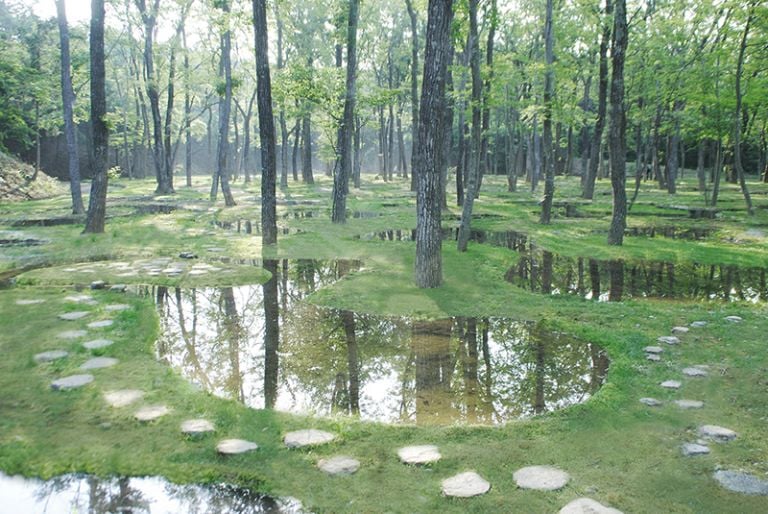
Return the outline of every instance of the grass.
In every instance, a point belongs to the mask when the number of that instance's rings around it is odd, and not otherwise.
[[[151,198],[152,183],[120,181],[109,197],[117,205],[135,197],[186,205],[170,214],[129,214],[111,219],[104,235],[82,237],[79,226],[23,227],[24,232],[51,242],[44,246],[0,249],[0,272],[13,273],[28,265],[42,268],[19,277],[17,285],[0,293],[0,468],[5,472],[48,478],[71,470],[106,475],[163,475],[176,482],[233,482],[268,494],[297,496],[313,512],[555,512],[571,500],[586,495],[627,512],[764,512],[766,498],[737,495],[720,488],[710,476],[716,468],[739,469],[767,478],[768,360],[764,339],[768,322],[766,304],[633,300],[620,303],[595,303],[572,297],[549,297],[520,290],[502,280],[505,269],[517,258],[510,250],[475,244],[464,254],[444,244],[444,286],[422,291],[412,284],[414,243],[359,240],[355,237],[383,230],[413,228],[415,199],[404,181],[367,183],[349,199],[350,210],[376,213],[377,217],[353,218],[341,227],[329,223],[329,181],[321,176],[316,186],[292,185],[280,198],[318,203],[280,206],[280,225],[289,230],[276,249],[261,249],[259,237],[217,227],[216,222],[258,221],[258,183],[237,186],[239,206],[229,210],[205,201],[205,181],[197,179],[199,191],[180,188],[179,198]],[[161,285],[215,285],[262,282],[261,269],[218,262],[220,255],[239,261],[266,257],[361,260],[364,268],[309,298],[318,305],[383,314],[432,317],[491,315],[542,321],[607,348],[612,360],[607,384],[588,402],[557,413],[495,427],[461,426],[439,427],[391,426],[339,417],[315,419],[250,408],[200,392],[153,357],[159,325],[151,298],[96,291],[101,303],[130,303],[131,309],[114,315],[116,326],[108,332],[116,344],[100,352],[121,359],[118,367],[95,371],[96,381],[85,389],[61,393],[48,390],[51,379],[73,372],[88,357],[78,344],[55,338],[63,323],[55,315],[75,308],[63,298],[73,292],[65,268],[92,261],[174,258],[188,250],[230,273],[215,273],[206,278],[182,276],[177,283],[140,275],[134,282]],[[595,202],[577,208],[591,217],[565,218],[560,211],[549,226],[538,225],[538,196],[526,191],[507,193],[503,180],[487,176],[476,209],[478,228],[522,231],[544,248],[572,257],[651,259],[768,267],[768,247],[759,231],[768,227],[768,210],[758,207],[755,218],[746,217],[736,188],[727,184],[722,192],[723,204],[736,207],[716,220],[688,220],[665,205],[704,205],[689,181],[673,199],[645,184],[629,220],[630,226],[703,227],[715,231],[701,242],[629,236],[621,249],[604,244],[610,209],[609,184],[599,182]],[[165,402],[173,409],[171,415],[144,426],[131,419],[132,409],[110,409],[101,398],[105,388],[135,387],[147,391],[146,403]],[[534,464],[553,464],[571,473],[572,481],[560,492],[544,493],[516,489],[512,476],[516,468]],[[475,469],[494,486],[486,496],[455,501],[440,496],[440,480],[467,469]],[[712,445],[710,456],[682,458],[679,445],[696,439],[695,428],[708,423],[726,426],[740,432],[736,442]],[[286,450],[280,442],[285,431],[309,426],[330,430],[341,436],[337,442],[310,450]],[[645,362],[642,348],[677,325],[686,325],[696,319],[710,324],[684,336],[682,345],[668,348],[661,364]],[[66,198],[2,206],[2,219],[46,217],[66,214]],[[438,443],[444,459],[424,469],[401,465],[394,452],[400,445]],[[358,474],[342,478],[328,477],[314,467],[317,459],[341,453],[355,456],[363,463]],[[222,458],[213,450],[218,437],[240,437],[258,442],[260,450],[240,457]],[[709,379],[686,379],[680,393],[664,392],[656,384],[680,376],[680,369],[695,363],[712,365]],[[217,425],[217,435],[188,441],[177,430],[181,420],[205,416]],[[705,399],[705,409],[684,411],[669,405],[651,410],[636,401],[641,397]],[[71,358],[42,366],[32,362],[34,353],[62,347],[72,352]],[[559,178],[556,199],[578,202],[577,180]],[[757,206],[765,205],[766,185],[751,183]],[[45,298],[42,304],[18,306],[16,299]],[[741,315],[745,322],[735,325],[722,321],[726,315]],[[297,211],[314,211],[314,218],[293,218]],[[66,328],[84,327],[85,321],[67,322]]]

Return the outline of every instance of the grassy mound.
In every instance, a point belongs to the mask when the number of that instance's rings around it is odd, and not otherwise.
[[[35,175],[33,167],[20,161],[13,157],[0,152],[0,202],[42,199],[66,193],[64,185],[55,179],[40,171]]]

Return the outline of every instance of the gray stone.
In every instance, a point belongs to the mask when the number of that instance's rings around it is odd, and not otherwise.
[[[87,370],[98,369],[102,368],[111,367],[119,363],[118,359],[107,357],[95,357],[87,361],[80,366],[80,370]]]
[[[200,435],[214,431],[215,429],[214,425],[210,421],[203,419],[190,419],[181,423],[181,432],[188,435]]]
[[[689,332],[689,328],[688,327],[680,326],[676,326],[671,329],[672,334],[684,334]]]
[[[661,383],[660,386],[665,388],[672,389],[678,389],[682,386],[681,382],[673,380],[669,380]]]
[[[737,433],[730,429],[715,425],[704,425],[698,428],[698,434],[702,437],[713,440],[717,442],[727,442],[737,438]]]
[[[683,369],[682,372],[684,375],[692,377],[704,377],[708,375],[708,374],[705,370],[698,367],[689,367]]]
[[[674,403],[679,407],[683,409],[695,409],[702,408],[704,404],[704,401],[694,400],[683,399],[679,400],[675,400]]]
[[[42,363],[51,362],[68,356],[68,352],[61,350],[55,350],[51,351],[48,351],[36,354],[34,357],[35,362]]]
[[[421,465],[436,462],[441,459],[441,455],[437,446],[433,445],[417,445],[413,446],[409,446],[398,449],[397,453],[400,460],[406,464]]]
[[[103,348],[113,345],[114,341],[106,339],[97,339],[89,341],[83,343],[82,346],[90,350],[94,350]]]
[[[241,454],[258,449],[258,445],[252,442],[240,439],[228,439],[220,441],[217,445],[217,451],[222,454],[228,455]]]
[[[768,481],[762,480],[750,474],[738,471],[720,470],[714,473],[714,479],[723,487],[733,492],[751,495],[768,495]]]
[[[91,281],[90,287],[92,290],[96,290],[103,289],[106,287],[106,282],[102,280]]]
[[[78,388],[86,385],[90,383],[95,379],[91,374],[81,374],[79,375],[73,375],[56,380],[51,383],[51,389],[63,391]]]
[[[61,339],[76,339],[85,336],[88,332],[85,330],[71,330],[69,331],[64,331],[57,334],[57,337]]]
[[[681,448],[682,454],[685,456],[692,456],[709,454],[710,450],[707,446],[693,443],[684,443]]]
[[[352,457],[344,456],[337,456],[326,459],[321,459],[317,464],[318,468],[327,473],[333,475],[349,475],[354,473],[360,468],[360,462]]]
[[[87,311],[72,311],[74,312],[69,312],[57,315],[59,319],[67,321],[72,321],[79,320],[89,315],[91,313]]]
[[[108,289],[113,292],[125,292],[127,289],[127,285],[125,284],[114,284]]]
[[[605,506],[590,498],[583,497],[572,501],[561,509],[560,508],[559,514],[623,514],[622,511],[609,507]]]
[[[318,445],[325,444],[332,441],[337,437],[333,434],[325,431],[314,429],[306,429],[287,433],[284,438],[284,444],[289,448],[295,448]]]
[[[187,273],[191,276],[198,276],[208,274],[208,271],[203,269],[194,269]]]
[[[104,309],[108,312],[120,311],[129,309],[131,305],[123,304],[109,304],[104,307]]]
[[[659,346],[646,346],[643,350],[647,353],[655,354],[659,354],[664,352],[663,348]]]
[[[165,269],[164,270],[163,268],[162,273],[170,275],[176,275],[181,274],[184,270],[180,268],[176,267],[170,267]]]
[[[655,362],[660,362],[661,360],[661,356],[657,354],[646,354],[646,360],[652,361]]]
[[[442,491],[443,495],[451,497],[466,498],[481,495],[486,493],[491,489],[491,484],[474,471],[468,471],[456,475],[442,481]]]
[[[47,300],[41,299],[18,299],[20,300],[16,300],[15,304],[24,306],[25,305],[33,305],[42,303],[46,301]]]
[[[77,303],[90,303],[94,301],[92,296],[84,294],[80,294],[78,295],[74,295],[68,296],[64,298],[65,300]]]
[[[727,321],[733,323],[738,323],[744,321],[742,320],[744,319],[739,316],[732,315],[724,318]]]
[[[138,390],[134,390],[129,389],[125,390],[121,390],[109,391],[104,394],[105,401],[112,407],[117,408],[128,406],[143,398],[145,392]]]
[[[678,337],[674,336],[662,336],[657,338],[657,341],[661,343],[665,343],[669,345],[675,345],[680,343],[680,339]]]
[[[706,326],[708,322],[704,321],[694,321],[689,325],[693,328],[702,328]]]
[[[652,407],[662,406],[662,402],[656,399],[652,398],[644,397],[639,400],[642,404]]]
[[[518,487],[525,489],[530,489],[546,491],[554,491],[563,488],[570,481],[570,476],[565,472],[557,468],[550,466],[532,466],[519,469],[512,475]]]
[[[170,413],[170,409],[164,405],[156,405],[154,406],[147,406],[140,409],[134,414],[134,418],[139,421],[146,422],[152,421],[159,418],[164,416]]]
[[[110,319],[104,319],[106,320],[102,320],[93,322],[87,324],[87,327],[93,329],[102,328],[106,328],[111,326],[114,324],[114,320]]]

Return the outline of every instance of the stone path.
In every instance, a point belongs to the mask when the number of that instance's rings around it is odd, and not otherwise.
[[[570,476],[564,471],[551,466],[530,466],[519,469],[513,474],[513,478],[518,487],[525,489],[530,489],[544,491],[554,491],[563,488],[570,481]]]
[[[284,443],[287,448],[297,448],[320,445],[328,443],[336,439],[334,434],[320,430],[314,429],[306,429],[287,433],[284,437]]]
[[[180,428],[182,433],[192,436],[198,436],[215,431],[213,423],[205,419],[190,419],[182,422]]]
[[[319,460],[317,464],[318,468],[327,473],[333,475],[349,475],[354,473],[360,468],[360,462],[352,457],[346,456],[337,456],[326,459]]]
[[[559,514],[624,514],[620,510],[602,505],[601,503],[589,498],[579,498],[569,503],[559,511]]]
[[[170,409],[164,405],[154,405],[152,406],[147,406],[140,409],[134,414],[134,418],[139,421],[146,422],[153,421],[170,413]]]
[[[258,449],[258,445],[252,442],[240,439],[227,439],[219,442],[216,448],[219,453],[227,455],[232,455],[246,453]]]
[[[400,448],[397,452],[399,458],[404,464],[421,465],[432,463],[439,461],[442,457],[437,446],[431,445],[418,445]]]
[[[443,480],[441,486],[443,495],[451,497],[466,498],[481,495],[486,493],[491,489],[491,484],[474,471],[468,471],[459,474],[447,479]]]

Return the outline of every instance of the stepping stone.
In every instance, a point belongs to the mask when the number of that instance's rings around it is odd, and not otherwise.
[[[90,350],[94,350],[103,348],[113,345],[114,341],[106,339],[97,339],[89,341],[83,343],[82,346]]]
[[[441,486],[443,495],[451,497],[466,498],[481,495],[486,493],[491,489],[491,484],[474,471],[468,471],[456,475],[450,478],[443,480]]]
[[[67,357],[68,356],[68,352],[61,350],[54,350],[36,354],[33,358],[38,363],[45,363],[50,362]]]
[[[714,425],[704,425],[698,428],[698,434],[702,437],[713,440],[717,442],[727,442],[737,438],[737,433],[727,428]]]
[[[78,295],[73,295],[65,297],[64,300],[65,300],[77,303],[86,303],[90,304],[95,302],[92,296],[83,294]]]
[[[676,326],[671,329],[672,334],[684,334],[689,332],[689,328],[688,327],[680,326]]]
[[[639,401],[645,405],[652,407],[655,407],[660,406],[664,403],[656,399],[652,398],[646,398],[648,397],[644,398],[641,398]]]
[[[87,361],[80,366],[80,370],[86,370],[99,369],[113,366],[119,363],[118,359],[106,357],[95,357]]]
[[[681,448],[682,454],[685,456],[693,456],[709,454],[710,450],[707,446],[693,443],[684,443]]]
[[[258,449],[258,444],[249,441],[238,439],[227,439],[219,442],[216,447],[218,452],[222,454],[228,455],[241,454]]]
[[[172,268],[167,268],[162,270],[162,273],[174,275],[177,274],[181,274],[184,270],[180,268],[174,267],[170,267]]]
[[[683,368],[682,372],[684,375],[692,377],[704,377],[709,374],[703,369],[696,367]]]
[[[69,330],[71,331],[66,331],[58,333],[57,337],[61,339],[76,339],[84,336],[87,334],[87,330]]]
[[[203,419],[190,419],[192,420],[187,420],[181,423],[181,432],[187,435],[193,436],[197,436],[214,431],[215,429],[214,425],[210,421]]]
[[[297,448],[309,446],[325,444],[333,441],[336,437],[334,434],[324,431],[313,429],[307,429],[287,433],[284,438],[284,444],[289,448]]]
[[[441,459],[441,455],[437,446],[433,445],[417,445],[415,446],[409,446],[398,449],[397,452],[399,458],[404,464],[420,465],[427,464],[439,461]]]
[[[652,361],[655,362],[660,362],[661,360],[661,356],[657,354],[646,354],[646,360]]]
[[[16,305],[30,305],[39,304],[45,302],[45,300],[43,299],[20,299],[15,301]]]
[[[723,487],[733,492],[751,495],[768,495],[768,481],[762,480],[750,474],[736,471],[721,470],[715,472],[713,476],[716,481]]]
[[[321,459],[317,464],[318,468],[327,473],[333,475],[349,475],[354,473],[360,468],[360,462],[353,458],[346,456],[337,456],[327,459]]]
[[[674,403],[679,407],[683,409],[695,409],[702,408],[704,404],[703,401],[683,399],[681,400],[675,400]]]
[[[607,507],[592,499],[584,497],[583,498],[579,498],[569,503],[559,511],[559,514],[623,514],[622,511],[609,507]]]
[[[195,270],[191,270],[188,274],[191,276],[198,276],[208,274],[208,272],[207,270],[197,269],[193,269]]]
[[[727,321],[733,323],[739,323],[743,321],[743,320],[744,319],[739,316],[732,315],[724,318],[726,322]]]
[[[695,328],[702,328],[706,326],[708,322],[704,321],[693,321],[690,325],[690,327]]]
[[[89,315],[91,313],[87,311],[75,311],[57,315],[59,319],[67,321],[72,321],[79,320]]]
[[[128,289],[126,284],[115,284],[110,287],[109,290],[113,292],[124,292]]]
[[[643,350],[647,353],[655,354],[659,354],[664,352],[663,348],[659,346],[646,346]]]
[[[89,374],[81,374],[79,375],[73,375],[56,380],[51,383],[51,388],[55,390],[64,391],[81,387],[91,383],[95,378]]]
[[[186,252],[182,252],[179,254],[179,258],[186,259],[197,259],[198,257],[196,254],[190,251],[184,251]]]
[[[93,322],[87,324],[87,327],[93,329],[104,328],[112,326],[114,324],[114,320],[110,319],[104,319],[106,320],[102,320]]]
[[[530,489],[546,491],[554,491],[563,488],[570,481],[570,476],[565,472],[557,468],[550,466],[532,466],[522,468],[514,473],[513,477],[518,487],[525,489]]]
[[[112,407],[119,408],[127,406],[143,398],[145,392],[138,390],[121,390],[109,391],[104,394],[105,401]]]
[[[130,308],[130,305],[124,304],[109,304],[104,307],[104,309],[108,312],[112,312],[126,310]]]
[[[675,345],[680,343],[680,339],[678,337],[674,336],[662,336],[658,338],[657,337],[657,341],[661,343],[665,343],[669,345]]]
[[[146,422],[152,421],[166,415],[170,413],[170,409],[164,405],[156,405],[154,406],[150,406],[144,407],[140,409],[134,414],[134,418],[139,421]]]
[[[661,383],[660,386],[665,388],[672,389],[678,389],[682,386],[681,382],[673,380],[669,380]]]
[[[106,282],[102,280],[91,281],[90,288],[93,290],[97,290],[104,289],[106,286]]]

